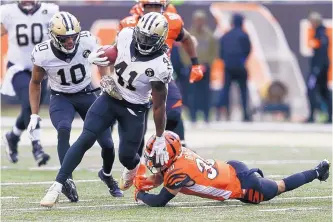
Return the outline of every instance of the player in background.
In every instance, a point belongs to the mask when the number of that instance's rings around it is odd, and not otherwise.
[[[89,63],[88,58],[90,52],[95,51],[99,48],[96,38],[88,31],[81,31],[81,27],[79,22],[76,17],[67,12],[58,12],[51,19],[49,25],[49,32],[51,39],[36,45],[32,53],[33,69],[30,84],[30,101],[32,112],[31,119],[27,130],[32,140],[34,139],[34,132],[41,118],[38,114],[40,101],[41,89],[41,84],[45,76],[48,77],[51,90],[50,106],[49,111],[52,123],[58,134],[58,144],[57,149],[60,162],[62,164],[66,153],[70,146],[69,142],[72,123],[77,112],[84,121],[89,108],[97,100],[91,88],[91,76],[92,64]],[[109,188],[110,194],[115,197],[121,197],[124,195],[111,175],[111,170],[114,160],[114,147],[111,138],[111,132],[109,127],[105,131],[100,134],[97,140],[102,148],[103,168],[98,174],[101,179]],[[73,202],[78,202],[78,197],[71,173],[62,187],[62,192]]]
[[[156,161],[163,164],[168,161],[168,154],[166,151],[166,144],[164,134],[166,120],[165,105],[166,97],[168,92],[167,85],[171,79],[173,70],[166,52],[167,46],[165,45],[168,29],[168,23],[164,16],[159,13],[149,13],[141,18],[135,28],[126,28],[118,33],[117,41],[114,46],[117,50],[116,62],[109,67],[116,72],[111,75],[102,75],[101,84],[104,93],[100,95],[90,108],[85,118],[83,130],[77,141],[73,144],[66,154],[60,170],[55,181],[41,201],[41,206],[48,207],[54,206],[58,200],[62,188],[66,180],[78,165],[82,159],[84,154],[94,143],[99,135],[117,121],[119,126],[119,160],[125,168],[119,185],[123,191],[131,187],[139,165],[140,159],[138,152],[144,132],[144,122],[145,114],[149,106],[149,100],[152,94],[154,119],[157,137],[152,152],[155,155]],[[89,54],[88,60],[97,65],[106,65],[100,62],[99,54],[94,51]]]
[[[326,160],[321,161],[318,166],[313,169],[297,173],[278,181],[264,178],[263,172],[257,168],[250,169],[243,163],[236,160],[232,160],[225,163],[217,160],[206,160],[201,157],[189,149],[182,147],[178,135],[170,131],[166,131],[164,135],[166,140],[167,148],[170,160],[165,165],[155,162],[155,157],[150,155],[155,142],[155,136],[150,137],[144,152],[146,166],[154,175],[147,177],[144,174],[144,170],[140,169],[141,175],[136,175],[134,183],[137,189],[135,192],[136,201],[141,201],[150,206],[157,207],[163,207],[180,192],[186,195],[193,195],[205,198],[222,201],[229,199],[237,199],[243,202],[248,203],[257,204],[263,201],[267,201],[281,194],[295,189],[316,179],[320,181],[326,181],[329,176],[329,171],[330,163]],[[145,193],[163,183],[163,187],[158,195]]]
[[[169,23],[169,30],[166,42],[169,48],[169,54],[175,41],[181,42],[185,50],[191,59],[192,63],[192,68],[190,76],[190,82],[193,83],[201,80],[203,76],[203,73],[198,61],[196,51],[195,40],[183,26],[184,25],[181,17],[177,14],[170,12],[164,10],[167,8],[172,8],[172,4],[167,7],[167,1],[163,0],[139,0],[139,3],[134,6],[131,11],[132,15],[121,20],[119,26],[119,30],[125,27],[131,27],[135,26],[140,18],[145,14],[151,12],[158,12],[163,14]],[[174,131],[179,135],[182,141],[182,145],[185,146],[185,139],[183,121],[181,117],[182,99],[180,91],[173,79],[169,84],[169,90],[167,100],[167,119],[166,130]],[[144,145],[144,138],[139,152],[141,156]],[[145,120],[147,120],[148,112]]]
[[[11,131],[7,132],[3,137],[7,156],[10,162],[15,163],[18,161],[18,144],[21,134],[28,126],[30,119],[31,111],[29,101],[29,82],[31,77],[32,65],[30,57],[32,51],[35,45],[40,43],[47,39],[47,25],[50,18],[60,9],[57,5],[49,3],[41,3],[38,1],[17,1],[17,3],[6,4],[0,6],[1,22],[1,36],[8,34],[7,73],[0,93],[11,96],[17,96],[21,104],[21,114],[17,117],[16,122]],[[32,152],[38,166],[46,164],[50,157],[44,152],[40,142],[40,127],[38,124],[34,134],[34,139],[32,142]],[[46,81],[43,81],[42,88],[42,99],[46,91]]]
[[[133,15],[143,15],[144,8],[142,4],[144,2],[140,0],[137,0],[138,3],[133,6],[130,11],[130,14]],[[178,14],[178,13],[174,5],[170,3],[170,1],[169,0],[165,0],[165,7],[164,12],[166,12]],[[148,2],[147,0],[146,2]],[[152,0],[151,2],[153,2]]]

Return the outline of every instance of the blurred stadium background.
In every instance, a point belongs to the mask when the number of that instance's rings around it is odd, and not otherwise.
[[[215,157],[222,160],[235,159],[246,161],[251,166],[261,167],[271,178],[280,178],[296,171],[313,167],[320,160],[326,158],[332,159],[332,125],[322,124],[303,124],[309,113],[305,80],[309,72],[309,57],[313,54],[310,45],[314,32],[307,19],[309,11],[317,11],[322,15],[330,42],[329,47],[330,65],[327,84],[332,88],[332,1],[222,1],[170,1],[176,6],[178,13],[182,16],[186,28],[190,30],[192,23],[192,14],[199,9],[207,13],[207,25],[213,30],[216,41],[229,29],[231,15],[237,11],[246,17],[245,28],[252,42],[252,50],[248,61],[250,102],[254,122],[248,123],[241,122],[241,113],[238,88],[233,87],[231,94],[232,111],[230,121],[217,121],[217,104],[223,88],[223,63],[216,58],[212,62],[209,85],[211,92],[210,104],[211,112],[209,125],[202,121],[195,125],[190,122],[187,111],[184,115],[186,120],[185,135],[188,144],[206,158]],[[83,200],[72,208],[70,204],[66,204],[51,213],[38,209],[38,202],[53,179],[59,167],[56,151],[57,134],[49,119],[46,100],[41,112],[43,129],[42,140],[46,151],[52,155],[52,159],[48,165],[42,168],[37,168],[31,156],[28,138],[24,132],[20,144],[20,162],[14,166],[6,160],[4,150],[1,150],[2,221],[50,221],[64,219],[63,214],[70,221],[78,220],[85,221],[97,220],[104,221],[111,219],[138,221],[137,214],[145,214],[147,209],[132,209],[132,194],[128,192],[118,208],[118,202],[110,198],[103,184],[97,180],[97,173],[101,165],[99,149],[95,147],[88,152],[79,169],[74,175],[75,179],[89,182],[78,183],[78,189]],[[252,221],[280,221],[289,218],[294,221],[332,221],[332,182],[323,185],[317,182],[298,191],[291,192],[271,204],[265,204],[255,209],[234,207],[223,214],[222,209],[217,215],[213,207],[209,209],[202,206],[212,205],[211,201],[200,204],[199,199],[181,197],[175,206],[182,206],[179,210],[156,212],[152,220],[158,218],[157,213],[166,220],[200,220],[206,219],[213,220],[224,218],[231,221],[237,220]],[[115,40],[118,22],[128,15],[134,1],[99,1],[51,1],[60,5],[60,10],[70,12],[78,18],[84,31],[89,30],[99,37],[101,44],[110,44]],[[289,93],[282,99],[291,109],[291,119],[284,119],[279,112],[264,114],[260,108],[268,98],[268,88],[275,81],[283,82]],[[1,95],[1,133],[8,131],[12,126],[20,110],[20,106],[16,98]],[[1,81],[5,77],[6,70],[7,36],[2,36],[1,41]],[[73,122],[73,133],[71,137],[71,144],[78,136],[82,126],[81,118]],[[115,174],[117,179],[121,169],[120,163],[116,159]],[[147,136],[153,134],[154,124],[150,121]],[[98,85],[99,76],[96,69],[94,76],[94,84]],[[326,118],[325,114],[318,114],[318,119],[324,122]],[[328,109],[319,102],[318,111]],[[117,132],[114,132],[115,144],[117,144]],[[262,217],[257,217],[264,212],[268,212]],[[230,207],[221,204],[216,207]],[[13,1],[1,1],[2,4]],[[122,213],[116,212],[120,208]],[[186,97],[184,101],[186,108]]]
[[[309,73],[309,57],[313,54],[310,45],[314,32],[307,19],[309,12],[317,10],[323,17],[323,22],[326,27],[330,42],[328,55],[332,60],[332,2],[328,1],[265,1],[261,2],[257,1],[246,2],[230,1],[219,2],[215,1],[175,1],[178,13],[182,16],[186,28],[190,30],[192,23],[192,14],[199,9],[207,13],[207,25],[213,30],[216,41],[230,28],[230,20],[232,13],[239,12],[245,16],[245,28],[251,38],[252,50],[246,65],[250,76],[249,81],[250,109],[254,111],[258,109],[268,97],[268,89],[272,82],[279,81],[286,86],[288,93],[283,100],[291,109],[291,121],[300,121],[305,119],[309,113],[305,80]],[[129,10],[133,5],[133,1],[52,1],[60,5],[60,10],[69,11],[78,17],[84,30],[89,30],[100,38],[101,44],[110,44],[114,41],[117,31],[118,22],[129,14]],[[219,100],[223,86],[223,65],[217,59],[212,62],[210,74],[210,87],[211,91],[210,106],[213,111]],[[1,40],[1,79],[3,80],[5,74],[6,66],[7,36],[3,36]],[[232,89],[232,119],[239,120],[239,90]],[[18,103],[15,98],[2,96],[2,106]],[[332,87],[332,63],[328,75],[328,84]],[[262,120],[259,110],[259,116],[254,116],[254,120]],[[318,110],[326,109],[319,102]],[[183,95],[185,106],[188,95]],[[95,84],[98,84],[98,75],[95,75]],[[184,69],[184,73],[176,73],[180,75],[188,75]],[[213,114],[210,119],[215,119]]]

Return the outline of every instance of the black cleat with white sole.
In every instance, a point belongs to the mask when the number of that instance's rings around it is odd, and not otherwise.
[[[63,185],[62,189],[62,193],[72,202],[78,202],[79,199],[78,194],[76,188],[76,186],[73,180],[71,179],[67,179]]]
[[[106,184],[109,189],[110,194],[114,197],[123,197],[124,195],[122,191],[120,189],[116,180],[114,180],[112,176],[105,176],[102,169],[98,172],[98,174],[99,178]]]
[[[43,165],[46,165],[48,161],[50,158],[50,156],[44,152],[42,146],[41,146],[39,141],[33,141],[33,155],[39,167]]]
[[[18,161],[18,152],[17,147],[18,149],[18,143],[20,139],[18,135],[17,137],[14,133],[10,132],[7,132],[3,137],[3,141],[5,146],[5,150],[7,155],[8,160],[13,163],[17,163]]]

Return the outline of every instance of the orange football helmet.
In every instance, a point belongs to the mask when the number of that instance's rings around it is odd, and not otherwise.
[[[156,155],[152,156],[150,156],[150,155],[152,151],[153,145],[156,139],[156,136],[154,135],[149,139],[146,146],[144,151],[145,163],[147,167],[151,172],[155,174],[155,173],[162,172],[169,168],[177,158],[181,155],[182,151],[182,148],[179,136],[175,133],[170,131],[165,131],[164,135],[166,142],[166,147],[167,151],[169,154],[169,161],[165,164],[163,166],[159,163],[158,165],[156,162]]]

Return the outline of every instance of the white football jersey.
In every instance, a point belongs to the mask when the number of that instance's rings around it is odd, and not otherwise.
[[[127,101],[134,104],[143,104],[148,103],[151,95],[151,81],[161,81],[165,83],[169,83],[172,77],[173,69],[169,58],[165,52],[158,52],[153,55],[144,56],[139,54],[135,51],[135,47],[133,39],[133,28],[125,28],[118,33],[117,44],[118,55],[114,66],[115,68],[115,73],[112,77],[117,81],[115,81],[123,98]]]
[[[19,8],[17,3],[13,3],[11,4],[1,5],[0,8],[1,22],[7,31],[8,33],[8,47],[7,58],[11,63],[20,65],[27,69],[31,70],[32,66],[31,62],[30,57],[31,52],[35,45],[49,39],[48,34],[48,24],[50,20],[55,13],[59,11],[59,6],[51,3],[41,3],[39,9],[31,15],[26,14]]]
[[[99,47],[96,37],[92,35],[89,31],[81,31],[79,44],[73,54],[65,54],[54,47],[50,40],[48,40],[35,46],[32,53],[31,57],[33,64],[43,68],[46,71],[50,88],[55,91],[67,93],[75,93],[82,90],[91,83],[91,78],[92,66],[87,59],[90,53]]]

